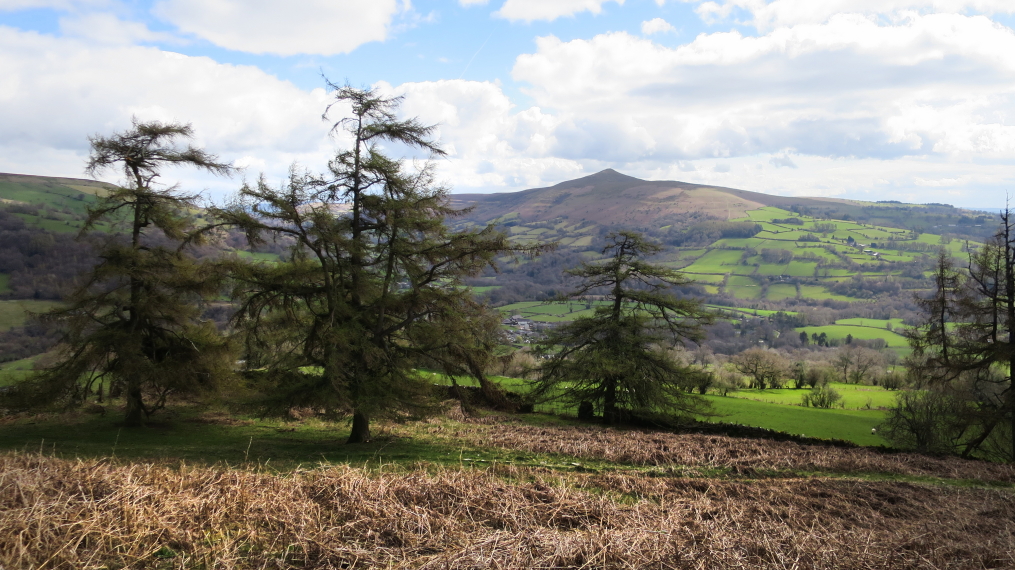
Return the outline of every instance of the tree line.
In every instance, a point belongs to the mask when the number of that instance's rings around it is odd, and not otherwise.
[[[504,399],[503,391],[486,377],[501,342],[498,317],[472,296],[467,281],[516,256],[537,256],[551,249],[548,245],[518,246],[495,227],[452,229],[448,222],[463,213],[448,206],[448,189],[436,183],[432,161],[413,168],[383,153],[382,143],[402,145],[438,158],[444,154],[430,126],[396,116],[399,100],[372,91],[332,85],[336,104],[352,110],[331,125],[351,140],[320,173],[293,167],[284,183],[273,185],[263,178],[242,187],[232,203],[207,209],[208,224],[194,219],[198,198],[160,180],[167,166],[188,166],[225,176],[233,171],[216,157],[185,142],[194,135],[188,124],[134,121],[127,131],[92,138],[87,171],[119,170],[124,182],[90,208],[83,233],[99,224],[121,224],[122,233],[96,243],[99,259],[80,277],[65,306],[41,317],[63,327],[62,346],[54,364],[2,395],[5,409],[25,409],[43,402],[77,403],[94,393],[124,397],[126,425],[141,425],[176,395],[212,395],[224,391],[246,392],[267,412],[307,407],[353,418],[349,443],[369,441],[371,419],[381,416],[416,417],[433,411],[432,387],[415,371],[421,367],[438,369],[452,379],[474,376],[488,400]],[[575,404],[583,417],[599,416],[609,424],[656,412],[697,416],[709,413],[705,401],[691,394],[715,387],[732,389],[731,368],[763,390],[792,377],[797,388],[811,387],[810,405],[824,407],[835,400],[814,368],[782,361],[770,349],[750,348],[717,368],[681,358],[672,347],[701,342],[713,318],[699,302],[676,292],[690,284],[678,273],[647,261],[661,247],[635,232],[617,231],[606,234],[599,262],[580,262],[576,256],[551,256],[527,270],[557,273],[560,285],[544,292],[551,300],[599,300],[593,313],[552,330],[534,351],[532,397]],[[910,334],[915,354],[907,363],[908,383],[921,388],[904,396],[886,426],[890,436],[924,450],[1015,457],[1015,449],[998,447],[1013,438],[1011,370],[1015,363],[1015,236],[1006,214],[999,235],[971,255],[968,271],[956,270],[944,254],[939,261],[935,296],[919,302],[929,317]],[[200,246],[242,231],[248,244],[274,247],[282,256],[273,264],[198,255]],[[861,382],[880,365],[876,350],[852,345],[826,367],[848,382]],[[225,298],[235,306],[227,335],[204,316]],[[42,260],[57,245],[32,238],[18,247]],[[753,232],[755,227],[714,224],[700,227],[703,232]],[[17,223],[1,217],[3,231],[18,233]],[[881,381],[899,383],[894,373]],[[790,339],[804,347],[808,338]]]

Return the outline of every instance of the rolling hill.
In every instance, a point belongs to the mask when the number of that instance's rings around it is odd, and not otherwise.
[[[646,181],[610,170],[547,187],[512,193],[452,195],[454,206],[474,208],[455,223],[468,225],[498,223],[518,242],[556,242],[562,253],[540,270],[540,261],[523,270],[529,287],[502,301],[530,300],[559,287],[562,268],[595,256],[596,243],[608,229],[639,230],[668,246],[660,261],[681,270],[700,285],[699,293],[710,297],[709,302],[752,307],[788,307],[798,301],[866,302],[907,289],[928,288],[924,273],[941,247],[957,257],[965,256],[967,238],[979,242],[994,230],[996,216],[945,206],[862,202],[829,198],[784,197],[743,190],[670,181]],[[91,180],[0,174],[0,212],[23,220],[25,229],[71,234],[81,227],[87,206],[109,185]],[[504,294],[519,273],[508,267],[504,273],[475,283],[483,292]],[[14,270],[0,265],[0,294],[10,293]],[[26,260],[32,253],[26,249],[21,255]],[[40,245],[27,242],[23,249]]]
[[[690,217],[707,217],[725,220],[745,217],[748,211],[771,207],[815,217],[853,221],[937,233],[949,233],[972,238],[983,238],[992,233],[996,217],[982,212],[965,210],[942,204],[913,205],[894,202],[865,202],[832,198],[787,197],[735,189],[673,181],[648,181],[625,175],[612,169],[607,169],[595,174],[548,187],[509,193],[475,194],[456,194],[452,196],[454,206],[474,208],[463,220],[478,224],[499,221],[527,224],[563,219],[575,224],[581,223],[605,226],[622,226],[640,229],[658,228]]]

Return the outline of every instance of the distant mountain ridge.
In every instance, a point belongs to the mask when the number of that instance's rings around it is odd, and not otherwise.
[[[674,181],[647,181],[623,174],[610,168],[591,175],[551,186],[509,193],[481,194],[456,194],[451,197],[457,207],[473,206],[474,210],[467,218],[478,223],[488,222],[512,213],[517,213],[523,222],[541,221],[566,216],[572,221],[586,220],[600,224],[613,224],[629,222],[635,225],[650,224],[677,213],[698,212],[720,218],[742,218],[746,211],[771,206],[789,209],[794,206],[816,208],[839,207],[852,201],[829,198],[808,198],[786,197],[723,187]]]
[[[610,168],[597,173],[551,186],[507,193],[473,194],[452,194],[453,206],[474,208],[459,221],[479,224],[511,220],[521,224],[547,222],[562,218],[571,223],[589,223],[600,226],[651,229],[699,218],[735,219],[745,217],[747,211],[773,207],[821,218],[862,221],[866,223],[937,233],[949,233],[982,240],[992,234],[999,218],[981,211],[967,210],[943,204],[908,204],[896,202],[870,202],[826,197],[789,197],[724,187],[675,181],[648,181],[623,174]]]

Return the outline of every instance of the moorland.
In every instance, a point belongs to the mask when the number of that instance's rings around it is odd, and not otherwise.
[[[552,302],[570,287],[563,270],[602,259],[603,236],[620,228],[635,230],[665,246],[652,262],[679,271],[691,281],[677,289],[679,298],[700,299],[715,315],[704,342],[676,349],[676,359],[712,374],[700,393],[712,411],[683,426],[601,425],[575,420],[575,406],[540,401],[529,410],[495,410],[453,399],[446,373],[418,370],[445,398],[429,417],[378,422],[370,442],[349,446],[349,420],[308,406],[268,418],[222,394],[212,403],[181,396],[141,429],[121,425],[123,399],[99,392],[84,407],[5,414],[0,420],[0,565],[13,567],[278,568],[552,568],[986,568],[1014,566],[1015,470],[1003,462],[915,452],[878,432],[901,392],[922,387],[900,385],[911,350],[906,334],[926,320],[918,298],[932,294],[939,256],[964,260],[981,249],[996,229],[998,216],[938,204],[920,205],[769,196],[740,190],[634,179],[610,170],[548,188],[503,195],[454,195],[455,204],[475,208],[451,223],[463,230],[495,223],[517,244],[557,243],[557,249],[534,258],[502,257],[498,268],[467,280],[473,295],[499,311],[507,337],[485,372],[500,387],[524,399],[540,325],[557,326],[594,313],[601,300]],[[100,222],[89,237],[76,239],[91,207],[111,186],[86,180],[0,174],[0,387],[9,386],[52,364],[62,336],[30,316],[62,305],[68,284],[96,263],[94,248],[114,227]],[[194,250],[198,258],[226,257],[275,263],[286,245],[270,242],[251,245],[239,231]],[[738,365],[737,357],[758,347],[781,358],[775,384],[759,388]],[[228,330],[233,305],[220,298],[203,307],[203,317]],[[834,389],[840,398],[829,408],[802,406],[804,394],[822,387]],[[455,384],[480,387],[464,376]]]

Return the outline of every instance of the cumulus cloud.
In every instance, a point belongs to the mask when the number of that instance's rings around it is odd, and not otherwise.
[[[578,13],[587,11],[598,15],[602,10],[602,5],[609,1],[624,5],[624,0],[506,0],[502,6],[494,15],[509,20],[530,22],[538,20],[551,21],[561,17],[572,16]]]
[[[774,156],[769,159],[769,163],[777,168],[786,167],[795,169],[799,167],[793,162],[793,160],[789,157],[784,155],[782,156]]]
[[[145,24],[138,22],[124,21],[112,14],[99,12],[92,12],[76,17],[69,17],[61,18],[59,22],[61,31],[66,35],[84,39],[101,44],[120,44],[125,45],[139,43],[161,42],[166,43],[179,43],[178,39],[169,34],[151,31]]]
[[[655,18],[651,20],[642,22],[641,28],[642,34],[649,35],[676,31],[674,27],[662,18]]]
[[[961,13],[971,11],[987,14],[1000,13],[1015,13],[1015,4],[1007,0],[786,0],[710,0],[700,3],[695,9],[699,16],[708,23],[714,23],[740,14],[747,15],[747,21],[761,29],[769,30],[778,27],[812,23],[824,23],[837,15],[846,13],[870,15],[900,15],[908,12],[925,13]],[[684,0],[694,2],[699,0]]]
[[[80,8],[100,7],[112,5],[113,0],[0,0],[0,11],[13,11],[29,9],[36,9],[53,8],[65,10]]]
[[[624,160],[632,148],[662,160],[777,153],[786,148],[829,157],[865,156],[883,158],[934,153],[1011,157],[1015,131],[1005,111],[1015,100],[1015,62],[1005,55],[1015,51],[1015,34],[985,18],[956,15],[928,15],[885,27],[862,17],[840,16],[825,24],[781,28],[761,37],[745,37],[736,32],[701,35],[691,43],[671,49],[625,33],[603,34],[592,39],[563,42],[553,36],[537,39],[537,52],[518,57],[512,76],[531,85],[526,91],[541,107],[574,116],[569,132],[558,132],[559,152],[594,151],[587,140],[608,135],[614,143],[602,158]]]
[[[80,176],[89,135],[127,128],[132,115],[144,120],[193,122],[199,143],[228,161],[257,156],[268,168],[268,174],[279,178],[293,160],[317,167],[329,156],[332,145],[320,116],[328,98],[323,89],[307,92],[251,66],[224,65],[203,57],[190,57],[149,47],[127,46],[95,46],[0,26],[0,102],[6,118],[0,124],[0,171],[53,175]],[[52,158],[51,168],[26,172],[41,160],[33,157],[34,149],[48,149],[44,155]]]
[[[411,83],[394,86],[383,83],[376,85],[383,93],[405,96],[401,111],[406,116],[415,116],[425,123],[438,125],[438,135],[450,158],[440,162],[441,173],[460,191],[490,191],[538,186],[582,175],[584,167],[580,162],[554,155],[551,150],[556,144],[553,133],[559,125],[559,118],[543,112],[538,108],[517,109],[500,87],[492,83],[457,80],[438,81]]]
[[[173,24],[183,31],[228,49],[258,54],[273,54],[285,56],[300,54],[332,55],[350,52],[362,44],[387,39],[392,20],[400,8],[398,0],[372,0],[365,2],[350,0],[305,0],[301,2],[283,3],[267,0],[161,0],[154,7],[155,13]]]

